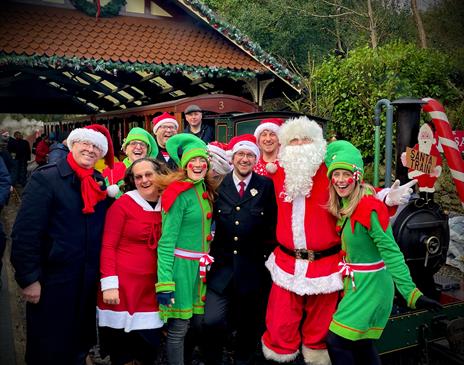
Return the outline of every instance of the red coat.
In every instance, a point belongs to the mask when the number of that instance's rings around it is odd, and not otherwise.
[[[163,325],[158,313],[159,309],[155,294],[154,286],[157,280],[157,245],[161,230],[161,215],[159,210],[155,211],[135,190],[125,194],[115,201],[107,213],[102,246],[100,265],[102,289],[119,288],[120,305],[110,305],[103,303],[101,290],[99,291],[98,300],[99,325],[114,328],[122,328],[127,332],[133,330],[158,328]]]
[[[277,242],[289,249],[305,249],[317,251],[321,251],[340,244],[340,238],[336,231],[336,219],[328,211],[326,207],[329,195],[328,190],[329,184],[326,165],[322,163],[313,179],[313,186],[309,197],[296,199],[292,202],[285,202],[282,193],[286,174],[281,166],[273,177],[278,207],[277,234]],[[275,284],[300,295],[328,293],[341,290],[343,286],[341,278],[338,272],[338,264],[340,260],[340,255],[336,254],[319,259],[310,263],[306,260],[297,259],[287,254],[277,247],[266,263]]]
[[[39,165],[41,164],[45,164],[47,161],[47,156],[49,152],[49,146],[47,142],[43,140],[37,144],[36,149],[36,153],[35,160]]]

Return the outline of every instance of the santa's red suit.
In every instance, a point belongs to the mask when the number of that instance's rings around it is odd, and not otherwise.
[[[275,250],[266,263],[272,277],[273,283],[269,299],[266,320],[267,329],[262,338],[264,355],[268,358],[281,362],[288,362],[296,357],[301,343],[303,343],[303,352],[326,348],[325,339],[338,299],[338,292],[343,286],[338,266],[340,259],[340,238],[337,233],[335,217],[329,213],[326,206],[329,194],[327,172],[326,166],[323,162],[313,178],[313,185],[308,198],[302,195],[297,197],[291,202],[286,202],[284,190],[285,174],[283,167],[279,167],[273,178],[278,206],[277,239],[280,245]],[[315,260],[295,258],[295,249],[314,250]]]
[[[434,171],[432,175],[431,174],[427,174],[421,171],[408,168],[408,177],[411,179],[416,179],[418,182],[419,191],[423,192],[432,193],[435,191],[434,185],[437,179],[441,172],[442,159],[439,151],[435,144],[428,146],[421,146],[420,144],[416,144],[413,149],[433,156],[437,158],[436,163],[436,170],[438,167],[438,174]]]

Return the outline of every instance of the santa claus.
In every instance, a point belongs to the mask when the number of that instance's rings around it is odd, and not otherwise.
[[[278,157],[280,165],[273,177],[278,207],[277,238],[279,244],[266,263],[271,275],[273,283],[268,303],[266,319],[266,330],[262,338],[263,352],[267,359],[282,362],[289,362],[297,357],[301,345],[305,362],[312,365],[330,364],[325,342],[326,335],[339,298],[339,292],[343,286],[338,265],[342,256],[340,238],[336,229],[336,220],[327,210],[329,192],[328,188],[327,167],[323,162],[326,150],[326,144],[321,127],[315,122],[305,117],[289,119],[280,129],[278,135],[281,147]],[[396,182],[394,190],[386,200],[391,205],[406,201],[411,192],[410,185],[400,188]]]
[[[429,193],[434,193],[435,190],[434,185],[437,179],[441,175],[442,167],[441,168],[442,161],[441,156],[436,145],[436,141],[431,128],[428,124],[425,124],[420,127],[418,138],[418,143],[413,148],[414,150],[436,157],[436,165],[430,174],[425,173],[422,171],[410,168],[408,170],[408,177],[411,179],[417,179],[418,183],[419,191],[423,197],[428,197]],[[401,156],[402,165],[406,165],[406,155],[404,152]]]

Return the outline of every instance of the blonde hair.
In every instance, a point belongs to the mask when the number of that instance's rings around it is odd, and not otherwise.
[[[348,197],[349,202],[346,207],[341,207],[341,199],[338,195],[332,183],[329,183],[329,199],[327,205],[328,211],[338,219],[345,217],[349,217],[352,215],[363,196],[368,195],[375,194],[375,190],[370,184],[355,182],[355,186],[352,192]]]

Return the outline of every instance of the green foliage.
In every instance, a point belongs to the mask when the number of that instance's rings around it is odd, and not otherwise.
[[[414,45],[400,42],[393,42],[375,50],[365,47],[354,50],[346,58],[332,57],[325,61],[314,69],[311,82],[318,95],[311,96],[315,101],[324,100],[324,104],[330,106],[331,120],[330,128],[343,138],[349,140],[363,152],[364,157],[372,158],[374,151],[373,141],[374,129],[373,123],[374,107],[378,100],[385,98],[393,101],[402,97],[431,97],[441,101],[449,108],[453,109],[457,106],[462,105],[463,99],[458,90],[450,81],[453,70],[449,58],[445,55],[437,51],[418,48]]]

